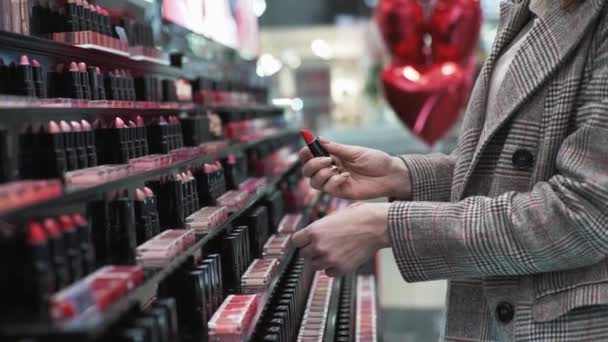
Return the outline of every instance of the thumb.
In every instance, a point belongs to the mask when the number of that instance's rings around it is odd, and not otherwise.
[[[344,160],[352,160],[356,158],[359,152],[359,147],[348,145],[335,143],[323,137],[319,137],[318,139],[322,146],[327,150],[329,154],[337,157]]]

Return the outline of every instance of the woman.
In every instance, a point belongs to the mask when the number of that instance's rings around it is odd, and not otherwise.
[[[382,248],[392,247],[399,268],[406,282],[450,279],[445,336],[445,341],[608,341],[608,163],[608,0],[574,0],[569,4],[555,0],[508,0],[502,2],[498,36],[474,89],[465,115],[464,126],[456,151],[449,156],[441,154],[390,157],[382,152],[324,141],[324,145],[344,172],[337,169],[329,158],[313,158],[305,148],[300,153],[306,176],[311,177],[312,185],[336,196],[359,200],[385,196],[398,200],[392,203],[357,205],[318,221],[293,236],[292,242],[315,267],[337,276],[351,271]]]

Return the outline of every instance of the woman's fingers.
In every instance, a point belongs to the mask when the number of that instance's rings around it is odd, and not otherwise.
[[[330,167],[334,161],[329,157],[320,157],[318,158],[313,158],[304,164],[303,169],[303,175],[306,177],[311,178],[322,169]]]
[[[298,153],[300,161],[303,163],[306,163],[313,158],[313,156],[308,147],[303,147]]]
[[[346,172],[338,174],[337,174],[330,177],[326,182],[323,187],[323,191],[333,194],[336,193],[340,186],[346,182],[350,176],[350,173]]]
[[[332,167],[327,167],[320,170],[314,174],[311,179],[310,183],[313,188],[320,190],[322,190],[325,184],[332,176],[337,176],[340,172],[338,166],[330,166]]]

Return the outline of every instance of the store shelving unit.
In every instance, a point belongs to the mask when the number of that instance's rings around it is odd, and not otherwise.
[[[300,165],[296,162],[289,167],[281,174],[268,183],[264,190],[255,195],[244,208],[232,214],[228,221],[199,240],[192,246],[178,256],[164,268],[148,271],[147,277],[144,283],[133,290],[126,296],[116,303],[106,312],[96,319],[88,321],[86,325],[81,325],[77,328],[68,328],[56,327],[44,322],[21,324],[13,322],[0,322],[0,337],[14,338],[29,337],[51,341],[60,337],[62,341],[78,341],[93,340],[100,337],[105,333],[130,310],[138,306],[143,306],[149,302],[155,294],[157,286],[188,259],[201,253],[201,249],[216,236],[230,227],[238,217],[249,210],[273,190],[280,181],[290,174]],[[57,206],[68,200],[72,201],[78,198],[85,198],[93,191],[103,191],[109,187],[122,185],[123,180],[114,184],[104,184],[103,186],[85,190],[78,194],[78,197],[63,197],[57,200]],[[268,291],[267,297],[272,293],[281,275],[285,270],[294,254],[292,249],[281,262],[279,270]],[[22,209],[18,212],[11,213],[15,215],[25,215],[38,212],[37,206],[46,206],[40,203],[35,206]],[[305,222],[309,221],[312,207],[305,209]]]

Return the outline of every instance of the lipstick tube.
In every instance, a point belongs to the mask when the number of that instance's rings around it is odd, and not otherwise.
[[[136,260],[136,250],[137,246],[136,239],[136,233],[133,209],[133,201],[126,198],[122,198],[110,202],[110,213],[111,231],[110,235],[111,241],[110,243],[112,252],[111,259],[113,263],[123,265],[134,265]]]
[[[29,59],[26,55],[22,55],[19,60],[19,64],[15,66],[14,71],[14,91],[16,95],[20,95],[32,97],[36,96],[34,84],[32,65],[30,63]]]
[[[330,156],[326,149],[319,143],[318,139],[313,136],[308,130],[301,130],[300,133],[308,147],[314,157],[328,157]]]
[[[84,275],[83,268],[83,261],[80,249],[79,242],[78,232],[76,229],[76,224],[69,215],[61,215],[59,220],[64,239],[64,245],[66,249],[66,254],[69,268],[70,278],[73,282],[79,279]]]
[[[76,0],[67,0],[65,7],[66,16],[65,14],[66,22],[66,28],[65,26],[67,32],[76,32],[80,31],[80,27],[79,12],[77,7]]]
[[[39,62],[35,59],[33,59],[32,62],[33,78],[35,93],[36,96],[40,98],[48,98],[46,80],[44,76],[44,72],[42,67]]]
[[[52,264],[55,272],[55,289],[61,289],[67,286],[71,281],[66,258],[66,250],[63,238],[58,223],[52,219],[46,219],[43,223],[43,228],[44,228],[49,240],[50,251]]]
[[[67,170],[70,171],[78,169],[78,157],[76,145],[76,136],[72,131],[72,127],[67,122],[62,120],[59,124],[61,130],[61,134],[63,137],[65,149],[67,165]]]
[[[72,216],[73,221],[76,226],[79,247],[82,258],[82,266],[83,274],[88,274],[92,272],[95,268],[95,254],[92,243],[91,232],[89,226],[87,222],[83,216],[79,214],[76,214]]]
[[[0,183],[5,183],[12,179],[12,173],[11,169],[14,165],[11,156],[11,147],[10,136],[8,131],[5,127],[0,127]],[[28,135],[33,138],[32,134]]]
[[[24,283],[26,296],[34,300],[34,306],[43,312],[48,299],[56,289],[56,283],[54,271],[50,263],[51,255],[48,239],[48,235],[40,223],[33,222],[28,225],[27,243],[28,272],[26,272],[27,277]]]
[[[83,62],[78,63],[78,64],[79,73],[80,77],[80,83],[83,90],[83,99],[90,100],[94,99],[93,98],[90,80],[86,64]]]

